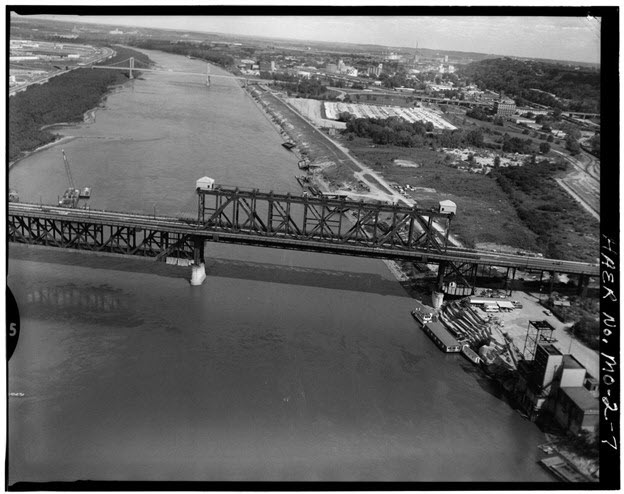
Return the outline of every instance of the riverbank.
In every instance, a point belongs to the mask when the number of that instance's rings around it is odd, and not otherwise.
[[[48,80],[45,84],[29,86],[27,90],[10,97],[7,107],[12,136],[9,140],[8,153],[9,160],[15,163],[42,144],[47,144],[53,141],[54,137],[48,128],[63,123],[72,124],[76,115],[82,115],[101,104],[112,91],[128,82],[126,75],[119,71],[92,70],[81,68],[64,73]],[[144,55],[136,51],[120,48],[111,63],[133,56],[138,60],[149,61]]]
[[[25,399],[11,399],[10,481],[116,477],[122,474],[149,480],[168,478],[227,480],[249,478],[258,480],[363,481],[550,481],[550,477],[536,464],[537,445],[546,441],[542,433],[499,400],[484,383],[436,349],[414,324],[409,312],[413,304],[382,263],[364,258],[208,242],[206,246],[208,278],[202,287],[190,287],[186,268],[119,258],[102,258],[65,252],[65,263],[11,259],[9,281],[28,327],[11,362],[9,392],[25,392]],[[76,183],[96,185],[92,201],[99,201],[98,208],[150,213],[155,203],[159,215],[196,210],[195,180],[205,174],[240,187],[301,193],[295,182],[296,159],[280,145],[284,141],[231,82],[211,88],[171,81],[170,76],[154,74],[110,99],[86,139],[76,139],[66,151],[76,166]],[[53,148],[15,170],[27,196],[36,199],[41,188],[52,199],[65,185],[64,173],[45,164],[60,150]],[[195,72],[189,59],[157,54],[159,63]],[[154,453],[133,463],[129,471],[123,470],[126,459],[136,457],[136,445]],[[48,446],[34,455],[28,446],[39,441]],[[161,139],[137,145],[133,139],[150,136]],[[171,461],[172,447],[188,462]],[[98,445],[85,452],[83,443]],[[41,348],[56,349],[41,356]]]
[[[77,138],[76,136],[63,136],[51,142],[36,148],[31,151],[27,151],[24,155],[15,160],[8,163],[9,170],[20,163],[20,162],[33,155],[50,148],[55,146],[69,142]]]

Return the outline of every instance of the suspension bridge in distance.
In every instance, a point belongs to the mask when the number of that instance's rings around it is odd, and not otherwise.
[[[9,242],[38,245],[100,253],[140,256],[192,267],[191,283],[198,286],[205,279],[204,242],[217,242],[393,260],[438,265],[437,287],[444,292],[452,280],[469,290],[473,290],[478,266],[498,266],[512,270],[515,278],[515,269],[551,273],[551,287],[555,273],[579,276],[579,293],[586,288],[590,277],[599,277],[599,265],[595,264],[449,247],[448,240],[453,215],[409,206],[319,197],[306,197],[220,186],[197,190],[197,215],[193,217],[176,217],[70,208],[11,202],[8,206],[7,234]]]
[[[210,70],[210,64],[206,62],[206,72],[200,72],[178,71],[170,69],[155,68],[151,68],[146,64],[136,60],[133,56],[127,59],[110,65],[91,65],[90,68],[93,69],[119,70],[128,72],[129,79],[134,79],[135,72],[147,72],[173,75],[196,76],[204,78],[206,86],[210,87],[212,78],[223,79],[233,79],[243,81],[245,85],[251,83],[269,83],[274,82],[273,80],[221,74],[213,74]]]

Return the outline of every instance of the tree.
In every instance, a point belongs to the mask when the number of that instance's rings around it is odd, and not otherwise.
[[[542,154],[547,154],[550,150],[550,144],[549,146],[548,142],[543,142],[541,143],[540,144],[539,149]]]
[[[346,112],[340,112],[338,115],[338,120],[342,122],[347,122],[353,119],[354,117],[351,113],[344,111]]]
[[[481,129],[470,130],[466,135],[466,144],[476,147],[483,147],[483,134]]]
[[[552,143],[554,140],[554,138],[552,134],[550,135],[548,135],[547,140],[548,143]]]
[[[599,155],[600,153],[600,134],[596,134],[591,138],[590,143],[593,152]]]
[[[494,168],[497,169],[500,167],[500,163],[501,161],[500,156],[496,155],[494,159]]]
[[[580,153],[581,149],[579,143],[572,137],[568,135],[566,138],[566,148],[572,155],[576,155]]]

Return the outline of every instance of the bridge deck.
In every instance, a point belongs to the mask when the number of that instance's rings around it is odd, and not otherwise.
[[[398,245],[392,247],[359,241],[342,241],[296,236],[278,231],[270,233],[226,227],[216,224],[207,226],[198,222],[195,218],[181,218],[92,210],[71,209],[33,204],[9,203],[8,214],[9,218],[8,229],[9,241],[50,245],[66,248],[124,253],[156,257],[172,254],[175,245],[183,250],[186,256],[192,258],[192,239],[337,254],[418,262],[438,263],[444,261],[515,268],[530,270],[594,276],[599,276],[599,265],[595,264],[472,250],[451,248],[442,251],[403,248]],[[119,240],[122,236],[125,248],[119,247]]]

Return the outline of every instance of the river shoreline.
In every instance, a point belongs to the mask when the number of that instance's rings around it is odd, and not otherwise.
[[[69,142],[77,138],[77,136],[63,136],[53,141],[38,147],[31,151],[26,152],[24,155],[8,164],[9,170],[18,165],[22,161],[29,157],[42,151],[58,145],[64,143]]]
[[[209,479],[380,480],[549,480],[535,464],[535,446],[545,441],[541,433],[503,406],[489,390],[442,354],[415,328],[409,312],[413,304],[382,265],[374,260],[235,246],[213,242],[207,256],[208,278],[203,287],[189,287],[186,271],[162,264],[106,259],[63,251],[64,263],[50,263],[33,254],[33,259],[11,261],[11,280],[23,310],[26,336],[11,362],[9,391],[25,393],[32,401],[11,400],[11,481],[120,476],[126,459],[147,448],[151,455],[140,455],[127,474],[151,480],[168,476],[186,479]],[[157,79],[150,96],[138,98],[127,90],[106,104],[120,114],[103,113],[88,134],[126,133],[141,136],[157,131],[168,139],[136,146],[88,139],[75,142],[71,160],[81,163],[89,180],[99,180],[98,194],[126,212],[150,207],[155,197],[176,196],[163,206],[172,211],[196,200],[192,185],[200,170],[233,183],[263,189],[292,182],[296,161],[237,90],[200,91],[194,86],[159,84]],[[62,173],[48,168],[41,154],[35,169],[27,162],[14,173],[35,191],[50,182],[52,194],[64,180]],[[218,153],[211,164],[194,166],[211,149]],[[245,122],[255,129],[240,145]],[[34,458],[31,444],[47,445]],[[171,461],[172,446],[184,462]],[[312,128],[307,132],[319,141],[324,139]],[[443,470],[448,464],[456,464],[450,473]]]
[[[285,142],[293,142],[296,146],[291,150],[301,159],[308,159],[309,165],[317,169],[313,172],[308,172],[311,181],[324,192],[332,192],[331,184],[324,180],[320,172],[325,167],[334,164],[333,162],[328,162],[323,158],[310,153],[309,147],[305,146],[301,135],[296,135],[287,117],[277,113],[270,105],[248,88],[244,88],[246,93],[262,113],[273,125],[277,132],[284,138]],[[397,261],[385,260],[383,262],[397,281],[403,284],[408,283],[412,286],[410,273],[405,269]],[[332,144],[345,153],[345,149],[340,147],[331,139]],[[378,197],[377,195],[372,199],[383,200],[387,197]],[[412,296],[415,290],[408,290]]]
[[[96,122],[96,115],[97,111],[103,108],[107,97],[123,89],[126,84],[116,84],[103,94],[97,106],[89,109],[84,112],[82,121],[68,122],[59,122],[42,126],[39,130],[47,130],[57,128],[66,128],[76,126],[83,124],[92,124]],[[25,151],[23,155],[16,159],[8,163],[9,170],[16,166],[22,161],[27,158],[42,151],[58,145],[66,143],[78,138],[79,136],[63,135],[48,143],[28,151]]]

